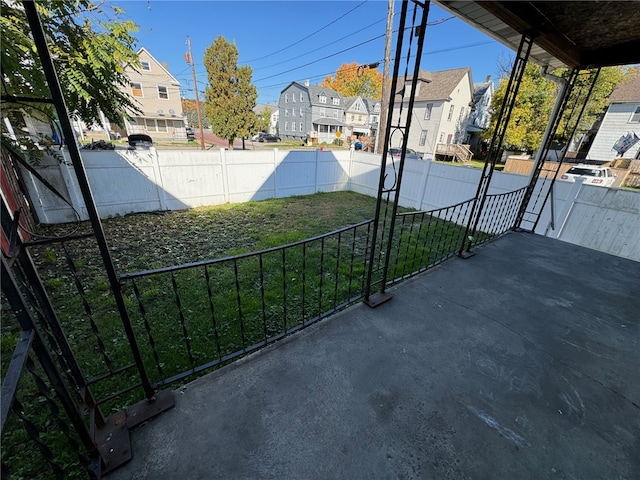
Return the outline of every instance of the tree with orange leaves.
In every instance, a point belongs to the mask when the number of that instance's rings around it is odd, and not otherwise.
[[[382,74],[375,68],[353,62],[354,63],[341,65],[336,72],[335,77],[327,76],[320,85],[334,90],[347,97],[354,96],[358,96],[369,98],[380,99],[382,91]]]

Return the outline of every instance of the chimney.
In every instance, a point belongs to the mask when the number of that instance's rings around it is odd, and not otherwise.
[[[492,77],[489,73],[489,75],[487,75],[485,82],[488,82],[492,81]]]
[[[304,81],[304,85],[305,87],[309,87],[309,79],[305,79]]]

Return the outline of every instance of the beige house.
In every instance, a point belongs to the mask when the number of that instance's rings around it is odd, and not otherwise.
[[[459,161],[465,161],[472,157],[467,145],[468,141],[466,127],[472,103],[474,91],[470,67],[434,72],[420,71],[415,94],[413,113],[408,142],[408,147],[424,154],[424,159],[433,158],[436,154],[449,156]],[[412,78],[408,78],[406,86],[400,78],[398,84],[398,91],[402,96],[402,112],[404,117],[409,103]],[[396,97],[392,121],[396,126],[400,113],[400,98]],[[402,138],[400,134],[394,134],[391,139],[391,147],[401,147]],[[407,119],[402,118],[402,125]]]
[[[130,113],[131,118],[125,120],[126,131],[118,132],[123,136],[135,133],[147,133],[155,140],[187,140],[180,95],[180,82],[168,71],[167,67],[154,58],[145,48],[139,48],[138,55],[140,59],[141,67],[137,70],[127,66],[126,72],[130,80],[128,92],[138,104],[142,114]]]

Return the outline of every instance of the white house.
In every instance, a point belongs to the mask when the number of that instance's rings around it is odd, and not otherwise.
[[[495,89],[491,75],[488,75],[485,81],[473,84],[474,92],[474,96],[473,105],[469,114],[467,127],[468,137],[468,141],[472,149],[478,153],[481,149],[480,145],[481,141],[480,134],[489,127],[491,119],[491,113],[490,109]]]
[[[140,59],[141,67],[137,70],[128,66],[125,71],[130,81],[129,87],[123,90],[131,95],[142,113],[131,112],[131,118],[125,118],[125,127],[126,131],[120,132],[123,136],[134,133],[147,133],[154,139],[172,140],[179,139],[186,140],[186,126],[182,111],[182,104],[180,94],[180,83],[168,70],[166,66],[157,60],[144,48],[140,48],[137,53]]]
[[[623,137],[631,138],[640,137],[640,67],[634,67],[630,75],[630,79],[616,88],[612,93],[609,99],[610,103],[596,135],[587,154],[587,160],[600,160],[609,161],[621,156],[625,158],[640,158],[640,141],[633,144],[622,154],[616,148],[620,146],[620,142]]]
[[[420,71],[417,81],[412,119],[408,142],[408,147],[424,154],[424,158],[434,158],[438,145],[459,144],[468,142],[466,127],[474,92],[470,67],[463,68],[433,72]],[[402,113],[406,112],[410,98],[411,84],[413,80],[410,76],[405,84],[404,79],[399,79],[392,119],[395,126],[398,122],[401,108],[399,94],[403,94],[402,101]],[[401,135],[392,133],[390,144],[391,148],[401,146],[402,139]],[[402,118],[399,123],[403,125],[406,119]]]

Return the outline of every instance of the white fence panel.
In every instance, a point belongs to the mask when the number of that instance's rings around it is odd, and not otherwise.
[[[379,181],[380,155],[342,150],[333,151],[285,150],[274,149],[255,151],[159,151],[89,151],[81,153],[99,213],[103,217],[134,212],[183,209],[199,206],[242,202],[334,191],[349,190],[376,197]],[[562,240],[640,261],[640,192],[590,186],[558,180],[538,222],[535,233],[553,236]],[[481,173],[479,169],[408,159],[405,166],[399,201],[401,206],[428,211],[451,206],[475,197]],[[74,207],[76,212],[24,170],[28,190],[38,217],[44,223],[63,223],[88,218],[73,170],[68,159],[62,164],[51,158],[45,158],[37,169]],[[529,176],[494,172],[489,194],[510,192],[525,186]],[[390,188],[397,179],[397,164],[387,161],[385,187]]]
[[[557,234],[558,239],[615,255],[640,261],[640,193],[628,190],[582,185],[578,194]]]
[[[221,204],[226,202],[222,163],[217,152],[200,151],[194,152],[164,150],[157,152],[155,159],[159,173],[159,177],[156,186],[159,197],[164,199],[162,210],[175,210],[200,206]]]

